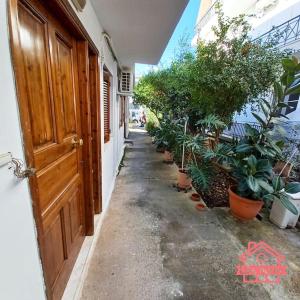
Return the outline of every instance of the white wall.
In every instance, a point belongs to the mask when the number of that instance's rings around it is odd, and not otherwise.
[[[0,234],[1,238],[0,257],[0,299],[19,300],[45,299],[43,276],[40,261],[36,236],[35,225],[32,211],[31,198],[27,180],[17,180],[9,169],[5,166],[0,168]],[[1,59],[0,86],[0,153],[12,152],[15,157],[24,160],[24,155],[20,123],[9,48],[6,1],[0,0],[0,55]],[[113,131],[110,142],[104,145],[102,139],[103,187],[103,205],[106,209],[114,184],[117,168],[122,155],[123,147],[123,137],[120,133],[119,123],[118,104],[116,98],[117,66],[102,38],[102,29],[91,5],[88,0],[86,8],[83,12],[78,14],[82,22],[102,55],[101,65],[105,64],[113,75],[113,95],[112,99],[113,125]],[[100,78],[104,77],[101,71]],[[103,127],[103,115],[102,117],[102,129]],[[101,99],[101,108],[103,103]]]
[[[120,160],[122,156],[123,146],[123,139],[119,133],[119,125],[118,103],[116,94],[117,90],[117,62],[113,60],[113,58],[102,36],[103,28],[99,22],[91,3],[87,0],[87,4],[83,12],[78,12],[77,14],[101,54],[101,66],[105,65],[112,75],[112,86],[111,109],[111,136],[110,141],[106,143],[102,140],[102,167],[103,171],[102,182],[103,187],[102,191],[103,197],[103,210],[107,207],[113,188],[114,188],[115,178]],[[103,127],[104,129],[103,122],[104,118],[102,109],[102,116],[101,120],[102,124],[102,136],[104,136]],[[100,78],[102,83],[103,74],[101,69]],[[101,93],[101,107],[103,107],[102,97]],[[73,3],[69,0],[71,4]]]
[[[18,299],[29,300],[36,299],[40,300],[45,298],[42,272],[37,245],[36,235],[31,203],[27,180],[19,180],[15,178],[11,170],[5,166],[0,168],[0,234],[1,238],[0,255],[0,299],[7,299],[11,300]],[[0,86],[0,153],[12,152],[14,157],[24,160],[22,141],[20,130],[17,102],[10,58],[8,38],[8,31],[6,11],[6,1],[0,1],[0,55],[1,59]]]

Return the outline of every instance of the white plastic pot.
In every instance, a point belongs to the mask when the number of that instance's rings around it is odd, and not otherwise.
[[[300,193],[292,194],[290,194],[286,193],[291,197],[291,201],[298,210],[298,214],[296,215],[293,214],[282,205],[280,201],[275,201],[272,206],[270,216],[270,220],[280,228],[284,229],[288,226],[293,227],[295,227],[297,223],[300,213]]]

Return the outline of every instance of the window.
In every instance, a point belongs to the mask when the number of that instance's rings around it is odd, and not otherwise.
[[[110,126],[110,78],[109,74],[105,71],[104,71],[103,89],[103,93],[104,113],[104,141],[105,143],[109,141],[110,139],[110,131],[111,133]]]

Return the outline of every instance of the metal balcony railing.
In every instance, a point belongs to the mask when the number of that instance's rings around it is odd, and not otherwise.
[[[271,44],[277,47],[281,47],[293,42],[300,40],[300,15],[297,16],[285,22],[278,26],[275,26],[270,30],[264,34],[254,40],[254,41],[259,42],[263,44]]]
[[[216,13],[215,6],[218,3],[222,4],[223,2],[223,0],[216,0],[207,11],[201,18],[198,23],[197,26],[198,31],[202,29]]]
[[[227,136],[228,137],[237,138],[239,139],[244,137],[245,135],[245,125],[248,124],[259,131],[261,130],[261,126],[259,123],[253,122],[234,122],[228,127],[223,131],[223,135]],[[288,141],[293,141],[299,143],[300,143],[300,121],[286,121],[279,125],[285,130],[285,133],[284,138]],[[276,138],[276,135],[274,135],[274,138]]]
[[[258,123],[253,122],[243,123],[237,122],[233,122],[230,127],[226,128],[223,132],[224,135],[235,138],[243,138],[245,135],[245,124],[249,124],[252,127],[260,131],[261,127]]]

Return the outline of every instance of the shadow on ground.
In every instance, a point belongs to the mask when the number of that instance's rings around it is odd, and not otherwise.
[[[116,186],[92,257],[82,293],[82,299],[142,300],[147,299],[224,299],[300,299],[300,239],[298,230],[282,231],[267,222],[254,221],[245,223],[237,221],[224,209],[208,209],[202,212],[195,210],[193,202],[189,200],[189,194],[179,193],[173,188],[176,178],[176,166],[162,163],[162,154],[156,153],[149,136],[143,130],[136,130],[129,135],[135,145],[127,149],[123,167],[117,179]],[[235,275],[235,266],[239,263],[238,257],[245,249],[249,241],[259,241],[263,240],[283,253],[287,257],[288,274],[279,285],[251,285],[242,283],[242,278]]]

